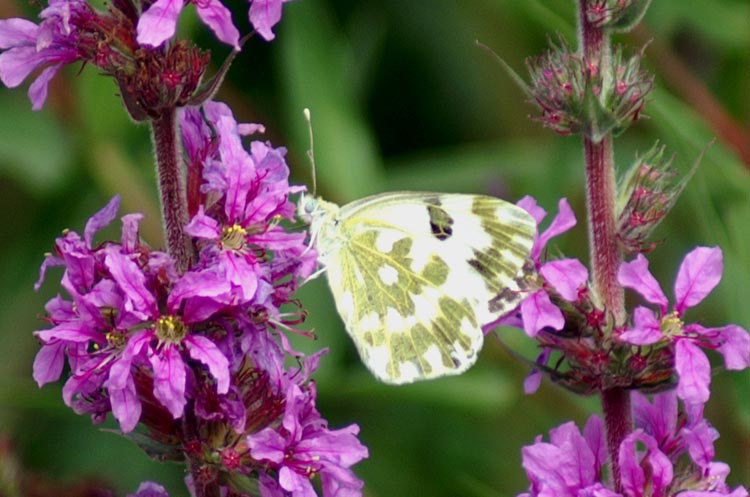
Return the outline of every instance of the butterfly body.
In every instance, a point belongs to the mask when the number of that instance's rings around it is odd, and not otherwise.
[[[482,326],[491,322],[514,308],[521,299],[523,267],[529,255],[536,227],[530,215],[515,205],[489,196],[420,192],[392,192],[369,197],[341,206],[305,195],[299,201],[299,215],[309,223],[312,242],[325,269],[337,309],[365,364],[381,381],[397,384],[461,373],[475,362],[483,342]]]

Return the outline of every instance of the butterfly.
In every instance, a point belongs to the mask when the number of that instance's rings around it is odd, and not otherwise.
[[[364,363],[377,378],[386,383],[400,384],[462,373],[474,363],[483,344],[482,325],[488,324],[515,308],[523,297],[523,283],[536,230],[535,220],[522,208],[491,196],[404,191],[378,194],[340,206],[305,193],[298,202],[298,217],[309,224],[310,239],[328,281],[339,314]]]

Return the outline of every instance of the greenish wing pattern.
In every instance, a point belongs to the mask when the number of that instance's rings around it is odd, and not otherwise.
[[[385,253],[376,249],[376,237],[384,231],[364,230],[349,240],[350,250],[344,249],[341,258],[346,280],[344,284],[352,293],[354,314],[348,332],[359,335],[354,338],[365,357],[370,349],[385,347],[390,351],[389,363],[386,367],[387,374],[395,378],[399,376],[400,365],[412,362],[426,378],[443,372],[434,371],[434,365],[424,358],[431,346],[438,347],[442,369],[454,370],[462,357],[475,353],[472,338],[461,332],[462,322],[466,319],[474,328],[478,326],[474,313],[468,303],[458,303],[439,289],[445,283],[450,267],[436,255],[432,256],[418,274],[412,270],[412,239],[405,236],[396,241],[389,252]],[[433,315],[427,315],[414,303],[421,298],[429,300]],[[390,278],[383,278],[383,268],[393,268]]]
[[[482,219],[482,225],[486,232],[490,235],[492,242],[489,247],[471,249],[474,255],[467,263],[481,274],[494,293],[502,293],[510,286],[513,279],[518,275],[531,251],[535,229],[533,219],[524,211],[517,207],[490,197],[477,197],[474,201],[471,212]]]

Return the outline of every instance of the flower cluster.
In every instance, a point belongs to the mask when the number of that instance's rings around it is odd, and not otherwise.
[[[665,147],[657,143],[648,151],[637,158],[620,180],[618,185],[617,220],[618,242],[625,253],[630,254],[649,251],[656,247],[656,242],[648,242],[652,233],[673,207],[698,164],[697,160],[692,170],[680,179],[677,171],[672,165],[672,158],[664,158]]]
[[[585,7],[585,13],[589,22],[601,28],[605,28],[616,31],[628,31],[640,21],[648,8],[650,0],[591,0]]]
[[[106,12],[96,10],[84,0],[50,0],[48,6],[40,13],[41,24],[18,18],[0,19],[0,82],[11,88],[18,86],[36,70],[41,70],[28,90],[34,111],[40,109],[46,100],[49,82],[64,65],[80,61],[94,66],[115,79],[120,90],[125,107],[135,120],[154,118],[164,109],[200,103],[213,93],[223,77],[221,72],[208,83],[202,81],[210,59],[209,54],[183,41],[172,41],[180,13],[186,3],[194,3],[201,19],[221,41],[240,51],[240,35],[231,18],[231,12],[218,0],[158,0],[154,2],[139,0],[120,0],[111,3]],[[281,17],[283,0],[251,0],[249,11],[250,22],[266,41],[274,38],[272,29]]]
[[[64,65],[80,61],[94,66],[112,77],[120,89],[125,106],[135,120],[141,120],[157,115],[162,109],[191,103],[200,92],[201,82],[209,61],[209,54],[184,42],[176,42],[163,49],[141,46],[135,38],[135,26],[138,21],[136,6],[127,1],[113,3],[106,12],[96,10],[83,0],[50,0],[49,5],[39,14],[42,20],[39,25],[27,20],[18,18],[0,20],[0,49],[4,50],[0,57],[0,80],[8,87],[18,87],[34,70],[42,70],[29,88],[29,96],[34,110],[40,109],[46,100],[49,82]]]
[[[289,195],[301,189],[289,186],[285,150],[261,141],[253,141],[248,152],[242,145],[242,134],[255,128],[238,124],[225,104],[209,102],[202,109],[184,108],[180,120],[190,171],[203,177],[202,185],[191,199],[196,211],[185,230],[193,238],[197,256],[188,271],[180,274],[168,254],[148,248],[138,237],[139,214],[124,215],[121,242],[95,243],[95,234],[114,220],[120,200],[116,197],[88,221],[82,236],[70,230],[57,240],[54,252],[43,263],[39,285],[50,267],[63,266],[62,285],[70,298],[54,297],[46,306],[50,328],[35,332],[42,345],[34,364],[34,377],[40,385],[59,379],[66,361],[71,371],[64,388],[64,401],[78,413],[89,413],[95,422],[101,422],[110,410],[125,434],[141,424],[150,439],[148,450],[166,459],[187,458],[203,470],[193,473],[193,486],[223,481],[223,474],[258,478],[265,495],[314,495],[311,478],[319,474],[324,495],[331,496],[345,488],[348,495],[359,495],[361,483],[348,468],[366,456],[368,450],[357,441],[357,426],[331,431],[315,408],[316,391],[308,376],[316,369],[320,353],[306,358],[291,348],[284,333],[293,331],[304,315],[292,296],[300,281],[312,273],[317,255],[305,244],[305,233],[288,233],[280,223],[295,216]],[[300,366],[288,368],[285,357],[292,356]]]
[[[647,259],[640,253],[633,262],[624,263],[619,269],[619,283],[640,293],[647,302],[659,306],[655,312],[641,305],[633,311],[632,319],[624,325],[618,325],[608,311],[599,303],[589,282],[589,272],[579,260],[570,258],[541,262],[541,256],[551,238],[569,230],[577,223],[568,203],[563,199],[559,206],[559,213],[535,241],[531,256],[536,270],[526,281],[527,294],[515,312],[503,318],[501,323],[523,328],[527,335],[537,341],[542,350],[535,365],[535,370],[527,380],[525,388],[528,393],[537,390],[543,372],[563,386],[579,393],[591,393],[614,387],[659,391],[676,386],[678,395],[686,403],[704,404],[709,398],[710,364],[701,349],[718,350],[723,356],[727,369],[740,370],[750,367],[750,334],[735,323],[714,329],[683,322],[684,312],[700,303],[720,281],[722,270],[722,254],[719,248],[698,247],[686,256],[680,267],[675,284],[676,305],[669,311],[667,298],[649,271]],[[519,202],[540,224],[547,214],[528,196]]]
[[[674,287],[675,304],[670,308],[668,299],[648,269],[648,261],[642,253],[619,267],[619,285],[636,291],[656,309],[638,305],[624,324],[618,324],[596,298],[585,266],[576,259],[541,260],[549,240],[573,227],[577,223],[565,199],[559,202],[559,211],[546,230],[537,236],[531,255],[536,271],[527,277],[527,295],[514,313],[502,319],[503,324],[518,326],[537,342],[542,350],[525,385],[526,392],[535,392],[543,375],[578,393],[590,394],[616,388],[632,390],[631,399],[635,424],[616,448],[606,445],[602,419],[592,416],[582,433],[570,422],[551,431],[549,444],[540,440],[523,450],[523,464],[532,485],[525,496],[562,496],[637,497],[654,496],[707,497],[715,495],[748,496],[746,488],[729,489],[724,482],[730,468],[714,460],[713,442],[719,435],[702,416],[704,404],[709,400],[711,369],[704,350],[719,351],[728,370],[741,370],[750,367],[750,333],[734,324],[713,328],[683,321],[687,311],[700,303],[719,284],[723,270],[721,249],[701,246],[688,253],[679,268]],[[518,203],[540,223],[547,215],[529,196]],[[608,477],[614,469],[606,470],[616,456],[617,484]],[[659,392],[650,403],[638,390]],[[678,410],[678,398],[684,407]]]
[[[174,36],[178,19],[181,12],[186,3],[194,3],[199,17],[214,33],[218,40],[240,50],[240,35],[231,18],[231,11],[219,0],[202,0],[196,1],[186,0],[156,0],[144,11],[138,23],[137,30],[137,39],[139,43],[156,47],[161,45]],[[290,0],[251,0],[248,15],[251,23],[255,29],[265,40],[269,41],[274,39],[273,27],[280,21],[282,12],[282,4]]]
[[[598,142],[604,134],[620,132],[638,118],[653,84],[653,78],[640,69],[640,54],[627,59],[619,48],[612,56],[612,74],[602,72],[601,61],[585,60],[579,53],[573,52],[562,39],[558,46],[552,46],[545,55],[527,61],[532,84],[523,87],[531,102],[542,111],[539,119],[544,125],[563,135],[580,133]]]
[[[621,265],[619,272],[619,281],[624,287],[636,290],[647,302],[659,306],[656,312],[644,306],[637,307],[633,313],[632,324],[620,333],[619,340],[648,349],[669,348],[674,362],[674,368],[678,376],[677,395],[687,404],[702,404],[708,401],[711,372],[709,361],[701,349],[718,350],[723,357],[727,370],[741,370],[750,367],[750,336],[746,330],[734,324],[716,328],[707,328],[697,323],[685,324],[683,318],[688,309],[697,305],[718,285],[723,271],[722,252],[718,247],[698,247],[686,255],[680,266],[674,285],[675,305],[670,313],[668,306],[668,300],[658,283],[648,270],[648,260],[640,253],[634,261]]]
[[[726,464],[714,460],[714,441],[719,435],[704,418],[700,408],[687,409],[687,414],[679,412],[677,398],[673,391],[655,395],[652,402],[639,392],[632,392],[632,402],[635,427],[623,440],[616,455],[622,476],[621,489],[615,489],[607,477],[606,469],[608,464],[603,422],[598,416],[592,416],[586,424],[582,433],[573,422],[566,423],[550,431],[550,442],[543,442],[540,435],[533,445],[522,448],[522,462],[530,482],[529,490],[518,497],[554,496],[559,497],[591,496],[602,497],[708,497],[717,496],[748,497],[747,489],[740,487],[732,489],[724,482],[730,470]]]

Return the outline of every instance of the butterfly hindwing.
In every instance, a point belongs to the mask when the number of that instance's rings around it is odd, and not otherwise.
[[[313,216],[311,229],[339,312],[366,365],[380,379],[389,383],[403,383],[463,372],[475,362],[483,341],[482,326],[513,308],[519,300],[521,270],[530,252],[535,226],[530,216],[520,208],[496,198],[474,195],[402,192],[378,195],[345,205],[338,211],[335,205],[325,203],[325,215]]]

